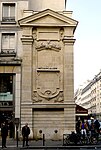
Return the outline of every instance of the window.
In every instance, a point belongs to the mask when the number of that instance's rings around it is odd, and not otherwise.
[[[2,74],[1,72],[0,77],[0,93],[8,93],[12,94],[13,92],[13,75],[11,74]]]
[[[5,22],[14,22],[15,20],[15,3],[3,3],[2,16],[2,21]]]
[[[14,115],[13,117],[14,109],[14,104],[13,89],[13,84],[14,74],[8,73],[0,73],[0,127],[2,123],[2,122],[6,121],[7,122],[12,119],[13,119]]]
[[[1,51],[2,54],[15,54],[15,33],[2,33],[2,38]]]
[[[13,99],[13,75],[11,74],[0,74],[0,105],[3,105],[1,106],[5,105],[9,105],[9,106],[14,104],[12,103]]]

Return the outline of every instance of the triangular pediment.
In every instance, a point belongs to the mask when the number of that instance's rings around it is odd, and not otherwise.
[[[73,20],[73,19],[66,16],[62,14],[61,14],[49,9],[42,11],[38,13],[36,13],[30,16],[24,18],[20,20],[19,21],[20,26],[25,26],[23,25],[27,26],[25,25],[34,26],[44,26],[42,25],[47,26],[58,26],[56,25],[61,26],[76,26],[78,22],[75,20]]]

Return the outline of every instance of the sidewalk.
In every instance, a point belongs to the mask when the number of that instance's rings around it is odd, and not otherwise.
[[[39,141],[31,140],[29,142],[29,147],[24,147],[23,149],[22,145],[22,141],[18,141],[18,148],[17,145],[17,141],[13,139],[7,139],[7,148],[4,150],[22,150],[27,149],[32,150],[30,149],[37,150],[43,150],[47,149],[48,150],[52,149],[54,150],[61,149],[65,149],[63,150],[68,149],[68,150],[73,149],[73,150],[76,149],[78,150],[83,149],[98,149],[96,148],[100,149],[99,148],[101,149],[101,142],[97,145],[76,145],[78,146],[73,145],[63,146],[63,142],[62,140],[56,141],[50,140],[46,140],[43,144],[43,140],[37,140]],[[0,150],[2,150],[2,145],[1,141],[2,142],[0,138]]]
[[[43,144],[43,140],[37,140],[39,141],[33,140],[29,140],[29,148],[35,147],[38,148],[36,147],[49,146],[58,146],[56,147],[61,146],[63,145],[63,141],[61,140],[57,141],[49,140],[44,141],[44,142]],[[8,149],[11,150],[18,150],[22,149],[22,141],[18,141],[18,148],[17,145],[17,141],[13,139],[7,139],[7,145],[6,143],[7,149],[8,150]],[[0,138],[0,150],[1,150],[2,146],[2,142]]]

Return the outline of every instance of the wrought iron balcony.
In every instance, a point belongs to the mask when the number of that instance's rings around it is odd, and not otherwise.
[[[2,22],[0,23],[15,23],[15,17],[2,17]]]
[[[16,54],[15,49],[2,49],[0,55],[1,56],[5,56],[6,57],[11,56],[15,56]]]

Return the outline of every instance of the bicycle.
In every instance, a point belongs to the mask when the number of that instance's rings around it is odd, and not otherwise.
[[[71,134],[67,134],[66,138],[64,140],[64,145],[77,145],[79,143],[80,139],[80,135],[76,134],[78,133],[72,132]]]

